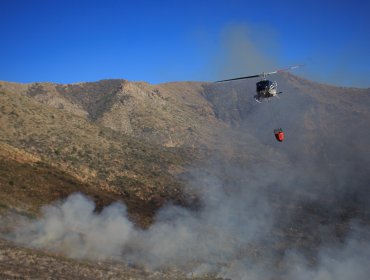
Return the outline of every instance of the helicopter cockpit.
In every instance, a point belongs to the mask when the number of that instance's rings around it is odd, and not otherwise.
[[[272,97],[277,95],[277,84],[274,80],[274,82],[267,80],[262,80],[256,83],[256,89],[257,95],[254,97],[258,100],[262,99],[260,98],[265,98]]]

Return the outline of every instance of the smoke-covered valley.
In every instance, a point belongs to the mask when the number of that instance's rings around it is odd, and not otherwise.
[[[35,85],[30,86],[2,84],[3,96],[28,102],[46,109],[45,113],[55,114],[54,120],[73,114],[79,116],[68,123],[79,121],[77,133],[104,127],[104,135],[94,131],[78,142],[70,131],[69,142],[45,139],[48,133],[37,129],[35,122],[26,126],[17,122],[18,140],[9,128],[23,116],[14,102],[11,110],[3,110],[4,128],[1,141],[29,154],[42,156],[44,162],[50,163],[75,177],[86,166],[90,167],[88,174],[98,173],[102,166],[108,167],[106,175],[99,178],[86,175],[85,183],[95,186],[107,181],[106,194],[121,188],[124,192],[99,205],[100,192],[90,193],[93,187],[75,188],[43,205],[40,211],[29,218],[9,206],[3,211],[2,225],[3,237],[16,243],[81,260],[100,261],[115,261],[156,271],[172,267],[184,272],[188,278],[204,277],[231,279],[366,279],[370,272],[367,263],[370,256],[369,135],[370,111],[369,90],[339,88],[318,84],[287,74],[276,78],[283,93],[280,98],[259,104],[253,101],[255,87],[254,80],[221,84],[199,83],[149,85],[118,81],[73,85]],[[118,135],[133,137],[131,149],[136,149],[136,142],[151,143],[153,147],[139,146],[145,153],[152,153],[152,157],[145,157],[141,154],[122,154],[126,167],[122,167],[118,160],[105,155],[104,145]],[[77,152],[90,147],[99,147],[101,165],[89,166],[79,158],[73,165],[68,157],[70,144],[76,146]],[[151,222],[143,226],[135,220],[135,211],[157,202]],[[274,138],[273,129],[282,127],[286,135],[284,142],[278,143]],[[127,185],[129,170],[142,185]],[[43,139],[41,144],[54,150],[50,155],[39,146],[38,139]],[[173,153],[185,153],[190,159],[171,158]],[[136,165],[130,166],[129,156],[143,159]],[[153,178],[158,182],[157,186],[144,191]],[[113,142],[109,142],[111,152],[120,150]],[[29,140],[28,130],[32,131],[32,144]],[[47,121],[37,121],[42,126],[47,126]],[[182,182],[182,187],[173,185],[175,181]],[[156,176],[172,179],[160,181]],[[138,199],[140,191],[144,192],[142,200]],[[144,177],[154,170],[153,177]],[[158,150],[144,150],[159,146]]]
[[[165,205],[158,211],[154,223],[147,229],[138,228],[127,216],[126,207],[120,203],[114,203],[98,213],[94,211],[95,205],[90,199],[80,194],[73,194],[64,200],[44,207],[41,212],[41,218],[36,220],[23,220],[18,228],[7,237],[24,245],[64,254],[70,258],[98,260],[114,260],[148,268],[154,271],[174,267],[186,272],[189,278],[213,275],[227,279],[345,279],[353,278],[365,280],[369,272],[367,261],[370,256],[368,214],[368,206],[354,203],[352,195],[326,193],[325,197],[319,198],[318,180],[312,180],[303,174],[298,178],[291,174],[283,176],[288,170],[282,169],[267,173],[256,168],[247,171],[234,167],[219,166],[215,170],[202,172],[194,171],[194,179],[191,188],[198,195],[200,204],[197,209],[188,209],[171,204]],[[289,189],[294,181],[294,189]]]

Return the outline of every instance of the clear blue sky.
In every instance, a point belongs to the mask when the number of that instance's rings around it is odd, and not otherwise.
[[[125,1],[104,0],[99,1],[13,0],[0,0],[0,80],[24,82],[47,81],[65,83],[113,78],[147,81],[153,83],[172,81],[208,81],[240,75],[248,75],[303,62],[306,66],[294,73],[316,81],[345,86],[370,87],[370,0],[334,1],[286,1],[282,0],[270,1]]]

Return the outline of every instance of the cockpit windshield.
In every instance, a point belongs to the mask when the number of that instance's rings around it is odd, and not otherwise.
[[[264,80],[256,83],[257,89],[257,91],[262,91],[268,89],[269,87],[272,83],[272,82],[268,80]]]

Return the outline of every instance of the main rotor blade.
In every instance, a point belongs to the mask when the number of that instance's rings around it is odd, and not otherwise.
[[[277,70],[270,72],[264,74],[268,75],[275,74],[279,72],[282,72],[297,68],[303,66],[303,64],[301,64],[292,66],[282,69]]]
[[[251,75],[253,76],[248,76],[235,78],[223,80],[217,81],[215,82],[224,82],[236,80],[251,78],[259,77],[262,75]]]
[[[261,77],[266,78],[267,75],[275,74],[281,72],[287,71],[293,69],[303,66],[303,64],[301,64],[292,66],[282,69],[277,70],[270,72],[264,72],[258,75],[247,76],[243,77],[229,79],[217,81],[215,82],[224,82],[237,80],[250,78]]]

